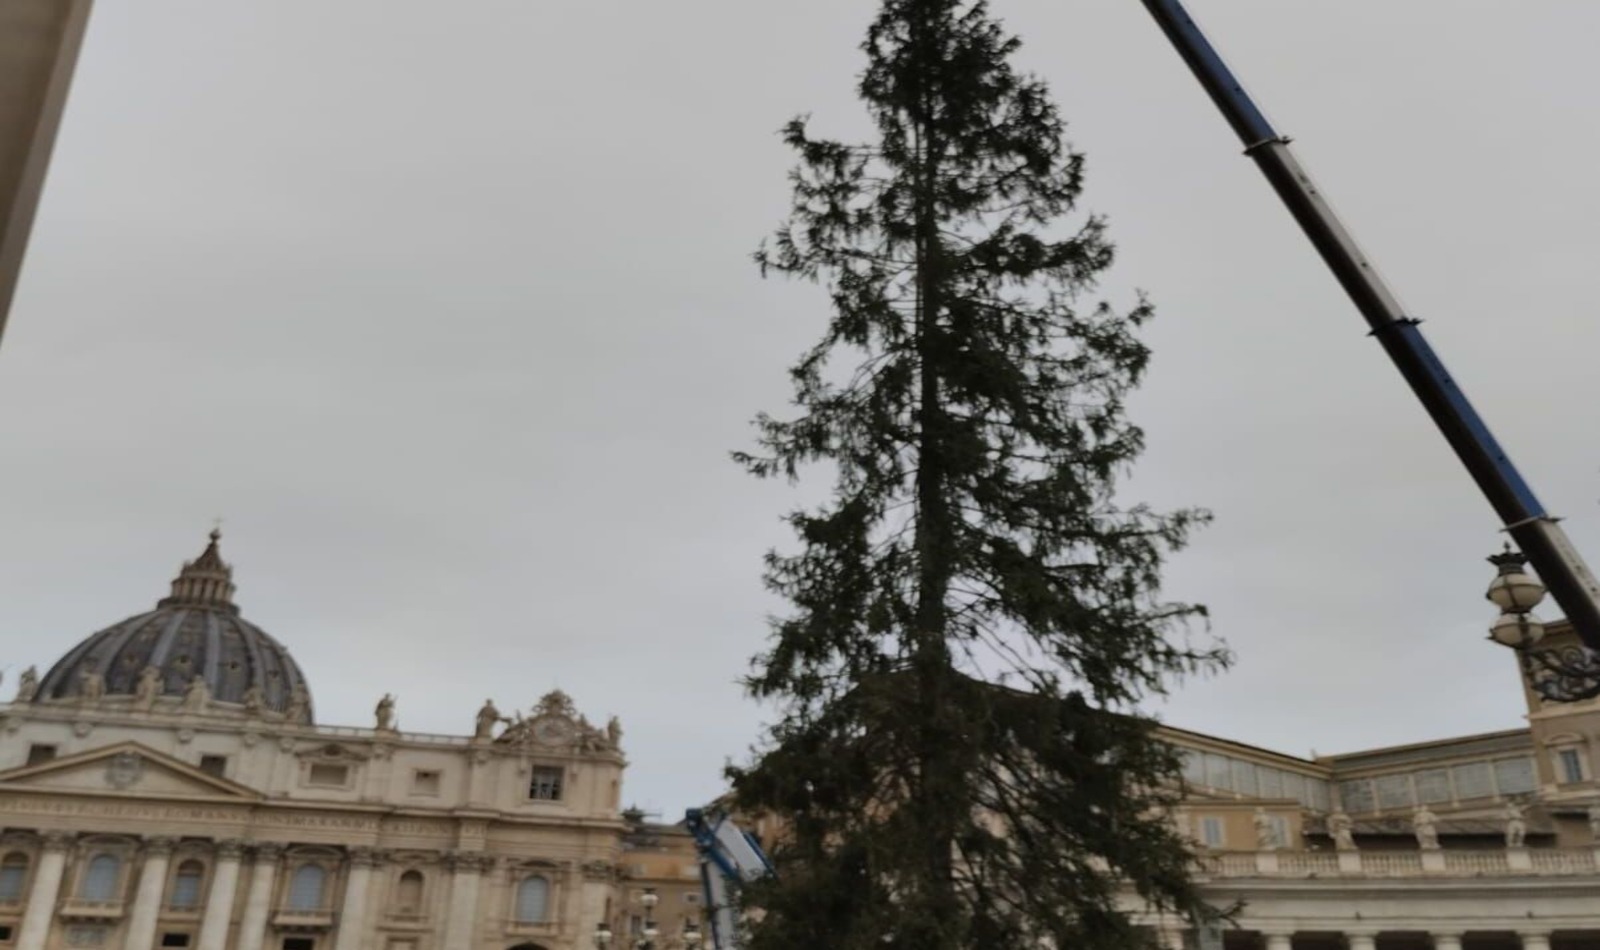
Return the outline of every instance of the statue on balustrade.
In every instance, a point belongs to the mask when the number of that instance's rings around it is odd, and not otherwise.
[[[162,690],[161,676],[158,668],[152,665],[146,665],[141,671],[135,685],[135,700],[137,707],[145,711],[150,711],[153,707]]]
[[[199,713],[205,711],[211,700],[210,689],[203,675],[196,674],[191,681],[185,692],[183,700],[183,711],[190,713]]]
[[[395,727],[395,698],[390,694],[386,693],[378,703],[375,709],[376,727],[377,731],[393,731]]]
[[[260,716],[265,706],[265,698],[264,693],[260,686],[253,683],[245,691],[242,698],[242,704],[245,713],[252,718]]]
[[[1329,815],[1326,822],[1328,832],[1334,842],[1337,851],[1353,851],[1357,850],[1353,835],[1353,824],[1349,816],[1341,811],[1336,811]]]
[[[494,703],[492,699],[487,699],[476,715],[474,737],[479,740],[492,738],[494,727],[501,722],[509,722],[511,721],[502,715]]]
[[[38,675],[36,667],[31,665],[22,672],[14,701],[19,703],[31,701],[38,691]]]
[[[309,695],[303,684],[295,681],[291,690],[287,707],[285,711],[285,719],[291,723],[305,723],[309,717]]]
[[[99,702],[105,694],[105,680],[103,674],[90,670],[86,670],[81,674],[80,687],[80,700],[86,704],[94,704]]]
[[[1275,850],[1282,846],[1282,842],[1278,841],[1277,829],[1264,808],[1257,807],[1252,816],[1255,829],[1258,850],[1263,851]]]
[[[1418,808],[1414,815],[1413,822],[1415,836],[1420,848],[1425,851],[1432,851],[1441,849],[1438,837],[1437,818],[1424,804]]]
[[[1525,847],[1526,828],[1525,809],[1514,800],[1508,799],[1505,806],[1504,815],[1506,823],[1505,828],[1505,840],[1507,848],[1521,848]]]

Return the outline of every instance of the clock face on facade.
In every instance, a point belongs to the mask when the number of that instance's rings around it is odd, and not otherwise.
[[[573,736],[573,727],[570,721],[559,717],[546,716],[535,720],[532,726],[533,735],[538,742],[547,745],[560,745],[569,742]]]

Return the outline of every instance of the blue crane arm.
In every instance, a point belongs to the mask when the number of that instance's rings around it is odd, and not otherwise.
[[[1246,154],[1253,159],[1371,327],[1371,333],[1379,341],[1501,519],[1505,529],[1525,553],[1584,643],[1592,650],[1600,650],[1600,587],[1556,520],[1544,508],[1422,334],[1416,319],[1408,316],[1294,156],[1287,138],[1279,134],[1252,100],[1179,0],[1143,0],[1145,5],[1244,144]]]
[[[699,858],[712,950],[739,950],[739,892],[744,885],[771,875],[772,866],[755,838],[737,826],[727,814],[715,810],[691,809],[686,813],[685,825],[694,838]]]

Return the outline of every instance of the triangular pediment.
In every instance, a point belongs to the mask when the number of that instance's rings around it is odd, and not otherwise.
[[[41,763],[0,772],[0,790],[55,792],[153,798],[256,800],[263,796],[247,786],[203,772],[194,766],[133,741],[126,741]]]

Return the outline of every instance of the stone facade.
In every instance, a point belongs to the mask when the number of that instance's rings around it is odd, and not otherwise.
[[[618,808],[624,764],[618,725],[596,729],[560,691],[547,695],[524,714],[503,715],[491,702],[479,710],[468,735],[429,735],[397,731],[393,696],[380,700],[373,729],[312,723],[308,696],[296,701],[286,688],[263,704],[226,679],[239,671],[192,656],[195,678],[184,688],[141,690],[136,677],[106,675],[109,657],[126,655],[139,630],[198,630],[216,646],[232,613],[232,582],[213,588],[214,602],[162,603],[171,620],[127,626],[127,637],[101,649],[68,651],[70,689],[41,691],[36,673],[25,674],[17,698],[0,712],[0,947],[237,950],[564,950],[593,947],[593,933],[619,906],[619,861],[628,827]],[[168,645],[134,653],[164,681],[178,658],[175,632]],[[206,555],[185,567],[174,592],[201,572],[226,573],[214,540]],[[261,646],[247,636],[238,647],[246,653]]]

